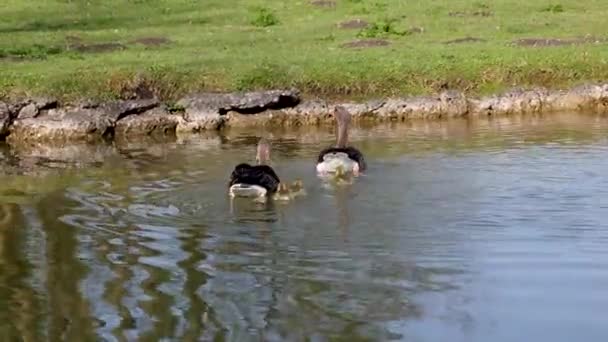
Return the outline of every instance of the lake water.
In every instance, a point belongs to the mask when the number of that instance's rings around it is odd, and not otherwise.
[[[284,180],[303,179],[309,194],[289,203],[255,204],[241,201],[231,202],[226,194],[227,178],[234,164],[252,160],[260,130],[231,131],[222,136],[206,135],[159,144],[152,143],[66,147],[60,150],[40,147],[20,151],[0,149],[3,171],[0,182],[0,340],[34,341],[141,340],[316,341],[338,340],[469,341],[605,341],[608,336],[608,218],[608,118],[594,115],[555,115],[540,117],[375,126],[352,130],[353,143],[364,152],[371,168],[351,185],[335,186],[321,182],[314,173],[315,153],[332,142],[331,128],[266,133],[273,144],[273,165]]]

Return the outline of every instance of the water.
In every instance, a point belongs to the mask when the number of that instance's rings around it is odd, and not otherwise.
[[[608,139],[608,118],[588,115],[559,115],[546,117],[497,119],[492,121],[386,125],[353,130],[353,142],[365,152],[371,168],[352,185],[335,188],[322,184],[313,173],[316,151],[332,141],[331,129],[269,132],[275,169],[287,180],[303,178],[309,194],[293,203],[260,205],[230,201],[225,194],[228,173],[237,162],[253,159],[254,145],[261,131],[233,131],[224,136],[195,136],[183,141],[55,149],[1,150],[4,174],[0,183],[0,340],[50,341],[65,340],[189,340],[272,341],[287,340],[522,341],[603,341],[608,334],[608,223],[604,220],[608,204]]]

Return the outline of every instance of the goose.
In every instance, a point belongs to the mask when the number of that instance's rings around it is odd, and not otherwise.
[[[280,179],[272,167],[268,165],[270,161],[270,145],[267,140],[262,138],[258,143],[257,148],[256,161],[256,165],[251,165],[247,163],[241,163],[236,166],[230,175],[229,186],[229,193],[231,197],[235,197],[258,198],[272,195],[279,189]]]
[[[264,139],[260,139],[257,146],[256,165],[251,165],[247,163],[238,164],[231,173],[229,184],[229,193],[231,197],[239,197],[259,199],[265,200],[266,198],[271,197],[276,200],[288,201],[296,197],[301,196],[306,194],[302,180],[296,180],[291,184],[282,183],[273,168],[268,165],[270,162],[270,143]]]
[[[343,106],[336,106],[334,114],[337,126],[336,131],[336,142],[335,146],[329,147],[322,150],[318,155],[316,168],[317,172],[323,175],[327,174],[340,175],[348,174],[357,175],[364,171],[367,167],[364,157],[360,150],[352,146],[348,146],[348,130],[351,119],[350,113]]]
[[[289,185],[285,183],[280,183],[276,192],[273,196],[273,199],[279,201],[288,201],[292,200],[297,197],[306,195],[306,191],[302,181],[298,179],[294,181]]]

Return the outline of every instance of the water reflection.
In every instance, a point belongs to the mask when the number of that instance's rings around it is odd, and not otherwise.
[[[253,203],[226,197],[226,179],[236,160],[248,160],[261,132],[232,129],[227,135],[175,138],[162,144],[127,142],[104,146],[36,147],[26,151],[0,150],[4,171],[0,177],[0,330],[1,340],[263,340],[391,340],[510,341],[526,335],[554,341],[580,338],[597,341],[608,332],[601,319],[606,315],[607,254],[603,245],[608,239],[602,214],[608,205],[608,182],[604,179],[607,119],[593,116],[571,117],[559,116],[376,126],[354,130],[352,137],[371,160],[369,172],[351,184],[327,186],[315,176],[314,160],[319,148],[333,142],[333,129],[263,132],[273,141],[276,170],[286,179],[302,178],[308,194],[292,202]],[[76,151],[85,151],[91,158],[79,160]]]
[[[65,200],[62,192],[52,192],[40,200],[36,205],[36,212],[46,232],[46,245],[47,249],[46,258],[46,293],[48,297],[48,306],[50,313],[48,327],[50,340],[63,340],[82,339],[89,340],[95,338],[94,329],[97,320],[92,314],[89,300],[83,292],[81,286],[85,276],[88,272],[88,267],[78,258],[78,252],[81,239],[80,235],[84,233],[58,220],[61,215],[70,210],[69,207],[56,206],[56,203],[61,203]]]
[[[43,327],[38,324],[40,303],[29,281],[31,265],[28,265],[27,256],[19,252],[25,248],[25,235],[23,231],[14,228],[23,224],[24,217],[19,205],[12,203],[2,203],[0,207],[0,302],[3,308],[1,318],[3,322],[14,322],[10,324],[5,324],[0,327],[0,337],[4,340],[12,340],[20,338],[29,341],[34,341]]]

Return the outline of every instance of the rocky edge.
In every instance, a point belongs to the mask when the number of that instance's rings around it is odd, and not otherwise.
[[[136,99],[103,103],[87,102],[63,104],[52,98],[34,98],[13,103],[0,102],[0,138],[12,144],[40,142],[90,141],[188,133],[221,129],[225,127],[318,125],[333,122],[333,108],[337,105],[345,106],[353,115],[354,121],[402,121],[418,119],[429,119],[474,118],[505,115],[513,115],[562,111],[583,111],[608,112],[608,83],[602,84],[587,84],[569,90],[551,91],[543,88],[529,89],[515,89],[500,95],[481,98],[470,98],[457,91],[445,91],[435,96],[400,98],[392,98],[361,103],[331,103],[327,101],[302,99],[299,92],[294,89],[225,94],[217,93],[205,93],[191,94],[170,105],[161,102],[156,99]]]

